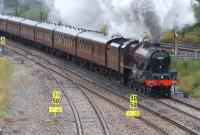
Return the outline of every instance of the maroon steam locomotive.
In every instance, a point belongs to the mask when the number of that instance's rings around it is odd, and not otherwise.
[[[170,90],[172,86],[178,85],[177,75],[176,71],[171,70],[170,67],[171,59],[168,53],[150,42],[140,42],[136,40],[127,39],[122,37],[114,37],[110,38],[103,33],[98,32],[84,29],[77,28],[70,26],[61,26],[53,24],[33,21],[18,17],[6,16],[0,15],[0,34],[8,37],[47,51],[58,56],[65,56],[68,60],[72,60],[77,62],[84,67],[101,72],[110,76],[117,78],[123,82],[126,86],[134,88],[134,90],[147,94],[155,94],[159,93],[163,95],[170,96],[171,92]]]

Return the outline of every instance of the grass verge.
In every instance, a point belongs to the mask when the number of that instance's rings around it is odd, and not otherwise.
[[[200,97],[200,60],[195,61],[191,60],[181,59],[177,59],[173,58],[172,61],[172,67],[177,70],[178,74],[178,79],[180,80],[180,84],[179,84],[181,91],[182,89],[185,93],[186,92],[195,97]]]
[[[6,114],[5,109],[6,106],[9,100],[10,95],[9,94],[9,85],[11,78],[11,66],[10,62],[8,58],[3,57],[1,58],[0,59],[0,117]]]
[[[41,21],[41,7],[39,6],[34,6],[29,8],[23,9],[24,8],[20,9],[20,11],[19,16],[33,20],[40,21]],[[43,20],[46,20],[47,18],[47,11],[46,10],[48,9],[44,8],[42,11],[42,16]]]

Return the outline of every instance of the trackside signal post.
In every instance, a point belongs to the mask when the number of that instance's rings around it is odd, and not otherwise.
[[[0,37],[0,56],[4,56],[4,51],[6,43],[6,38],[4,37]]]
[[[140,117],[140,111],[138,109],[138,96],[134,94],[131,94],[130,97],[130,107],[129,111],[126,111],[126,117]]]
[[[61,95],[59,90],[54,90],[52,93],[52,107],[49,107],[49,112],[51,113],[55,113],[55,119],[57,119],[57,113],[62,113],[62,111],[63,111],[61,106],[60,105],[60,96],[61,98],[60,94]]]

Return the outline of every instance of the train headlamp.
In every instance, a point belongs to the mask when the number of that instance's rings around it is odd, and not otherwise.
[[[150,81],[152,82],[149,82],[149,86],[152,87],[154,86],[154,82]]]

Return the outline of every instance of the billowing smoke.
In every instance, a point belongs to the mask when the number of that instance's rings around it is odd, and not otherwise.
[[[144,33],[149,33],[151,37],[155,42],[159,41],[161,37],[163,32],[173,29],[181,29],[189,25],[193,25],[196,21],[194,12],[193,8],[195,4],[197,4],[196,0],[45,0],[48,4],[50,8],[51,13],[49,15],[51,21],[60,21],[63,23],[96,30],[100,29],[104,25],[108,25],[110,34],[115,34],[117,33],[127,37],[142,39]]]
[[[4,4],[3,0],[0,0],[0,14],[2,14],[4,8]]]
[[[141,39],[143,38],[144,33],[148,33],[151,37],[153,41],[158,42],[162,36],[163,32],[174,29],[178,29],[179,30],[187,26],[193,25],[196,21],[193,7],[198,4],[196,0],[28,0],[18,0],[19,5],[31,5],[31,3],[40,2],[45,2],[49,9],[49,21],[58,22],[75,26],[90,29],[99,30],[105,25],[108,27],[109,35],[118,34],[127,37]],[[0,0],[0,14],[4,7],[3,2],[8,0]],[[11,2],[8,2],[12,5],[15,4],[15,0]]]

